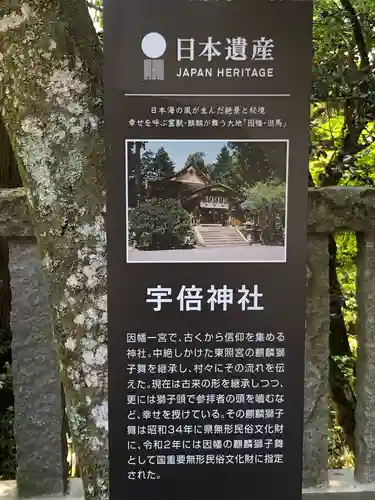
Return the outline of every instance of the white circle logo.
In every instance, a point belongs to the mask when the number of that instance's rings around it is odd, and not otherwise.
[[[161,57],[165,53],[167,44],[165,38],[161,34],[154,32],[145,35],[142,40],[141,45],[142,50],[145,56],[151,59],[156,59]]]

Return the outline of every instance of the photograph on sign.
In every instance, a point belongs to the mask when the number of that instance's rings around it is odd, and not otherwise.
[[[125,155],[127,186],[127,263],[143,262],[183,263],[194,262],[262,262],[271,263],[286,262],[288,158],[288,140],[167,140],[125,140]]]

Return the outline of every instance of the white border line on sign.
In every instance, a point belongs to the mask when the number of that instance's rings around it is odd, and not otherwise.
[[[168,94],[146,93],[124,93],[125,97],[195,97],[253,97],[291,97],[291,94],[191,94],[193,93],[187,94]]]
[[[147,139],[146,142],[195,142],[254,142],[282,142],[286,143],[286,180],[285,197],[286,201],[285,206],[285,229],[284,256],[283,260],[235,260],[231,261],[213,260],[195,260],[190,261],[178,260],[174,261],[166,260],[165,261],[129,260],[129,249],[128,238],[129,234],[128,219],[129,208],[128,203],[128,159],[127,142],[145,142],[144,139],[133,139],[125,139],[125,158],[126,200],[125,206],[126,212],[126,264],[199,264],[203,263],[207,264],[211,263],[230,264],[240,263],[245,264],[283,263],[287,262],[288,228],[288,213],[289,199],[288,195],[289,179],[289,139],[227,139],[223,141],[223,139]]]

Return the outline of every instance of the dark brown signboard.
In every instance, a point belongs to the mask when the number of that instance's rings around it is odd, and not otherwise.
[[[312,1],[274,0],[105,0],[105,95],[108,172],[109,329],[109,377],[110,487],[111,499],[222,500],[233,497],[297,500],[301,497],[304,357],[306,212],[307,202]]]

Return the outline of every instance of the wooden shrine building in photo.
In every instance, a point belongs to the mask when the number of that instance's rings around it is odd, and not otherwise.
[[[196,166],[187,166],[182,169],[170,177],[154,180],[150,180],[146,181],[145,192],[145,198],[173,198],[178,200],[186,210],[192,214],[192,219],[195,224],[216,224],[231,225],[243,220],[244,216],[241,206],[241,199],[238,193],[231,188],[223,184],[213,182],[208,175]]]

